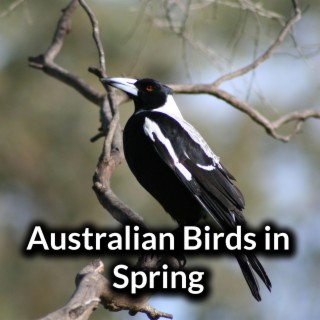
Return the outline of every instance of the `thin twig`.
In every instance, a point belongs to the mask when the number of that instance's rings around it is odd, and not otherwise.
[[[91,138],[90,137],[90,142],[95,142],[101,138],[106,136],[105,135],[104,132],[100,131],[98,133]]]
[[[25,0],[17,0],[10,4],[8,8],[0,13],[0,19],[5,17],[12,13],[18,6],[22,4]]]
[[[284,20],[283,16],[276,12],[270,11],[266,9],[264,9],[262,3],[260,2],[254,3],[250,1],[246,1],[248,5],[244,6],[242,2],[237,3],[233,1],[221,0],[213,0],[209,1],[206,1],[202,3],[201,2],[192,4],[191,9],[192,10],[202,10],[209,6],[214,5],[221,5],[226,6],[230,8],[239,9],[243,11],[248,11],[268,19],[273,19],[279,21],[282,25]]]
[[[102,74],[103,77],[107,76],[106,75],[106,64],[105,55],[101,39],[100,38],[99,23],[90,7],[88,6],[84,0],[78,0],[80,4],[83,8],[87,14],[90,20],[92,27],[92,35],[95,42],[99,57],[99,64]]]
[[[100,107],[101,111],[101,115],[100,119],[102,124],[102,131],[106,136],[103,150],[104,156],[109,161],[112,148],[112,143],[118,127],[118,135],[120,135],[120,128],[118,126],[119,120],[119,113],[118,109],[113,100],[112,89],[108,86],[106,87],[107,95],[107,99],[104,98],[101,102]],[[106,71],[106,62],[104,49],[102,43],[100,36],[99,24],[97,19],[94,13],[84,0],[79,0],[80,4],[87,14],[90,20],[92,27],[92,35],[98,52],[99,60],[99,64],[100,68],[90,67],[89,71],[94,74],[100,79],[107,76]],[[97,137],[101,136],[99,133]]]
[[[290,31],[290,30],[295,23],[300,20],[301,16],[301,11],[296,0],[292,0],[293,10],[294,8],[294,13],[283,28],[276,39],[270,47],[260,56],[251,63],[244,67],[222,76],[213,82],[213,86],[218,86],[222,83],[243,75],[253,70],[270,57],[273,53],[280,45],[284,40]]]
[[[276,128],[280,128],[281,126],[290,122],[296,121],[299,122],[304,121],[310,118],[320,118],[320,111],[314,110],[306,110],[299,112],[297,111],[287,114],[281,117],[274,121],[273,122],[274,127]]]
[[[52,41],[50,45],[43,55],[46,58],[44,59],[46,63],[51,62],[53,62],[56,57],[60,52],[64,42],[64,40],[66,36],[71,30],[71,17],[74,12],[78,6],[79,5],[78,0],[71,0],[67,6],[62,10],[63,13],[58,21],[57,25]]]
[[[93,103],[99,106],[104,96],[104,93],[100,93],[89,85],[82,79],[80,77],[73,74],[66,69],[56,64],[54,61],[57,56],[60,52],[64,43],[64,39],[71,29],[71,17],[78,5],[78,0],[71,0],[67,6],[62,10],[62,14],[57,23],[53,38],[50,45],[44,53],[36,56],[32,56],[28,58],[29,66],[40,70],[75,89],[87,99]]]
[[[101,101],[101,119],[103,132],[107,135],[106,136],[104,147],[104,151],[106,154],[106,158],[109,159],[112,147],[112,142],[118,126],[119,120],[119,113],[118,109],[113,100],[112,89],[108,86],[106,87],[107,95],[108,105],[105,109],[106,104],[106,100]],[[79,0],[80,5],[81,5],[87,14],[90,20],[92,27],[92,34],[96,47],[98,51],[99,60],[100,72],[97,72],[94,67],[89,68],[89,71],[96,74],[100,79],[107,76],[106,71],[106,62],[104,49],[102,43],[100,36],[99,23],[94,13],[84,0]],[[109,109],[113,115],[113,119],[110,119]],[[119,126],[118,131],[121,130]]]
[[[119,111],[117,111],[113,117],[112,121],[111,121],[109,126],[107,135],[105,139],[105,145],[104,143],[105,148],[104,150],[105,154],[105,158],[108,160],[110,159],[111,151],[111,147],[114,135],[120,119]]]

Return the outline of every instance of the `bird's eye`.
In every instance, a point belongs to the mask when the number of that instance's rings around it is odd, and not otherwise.
[[[148,85],[145,87],[146,91],[151,92],[152,92],[154,88],[153,87],[152,85]]]

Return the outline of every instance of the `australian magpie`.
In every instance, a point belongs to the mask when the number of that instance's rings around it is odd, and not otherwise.
[[[139,182],[163,207],[181,226],[195,224],[205,216],[209,217],[217,229],[229,232],[235,230],[237,225],[245,226],[245,220],[243,215],[244,203],[243,195],[233,183],[234,178],[221,163],[218,156],[214,154],[206,142],[196,129],[183,118],[173,98],[171,89],[155,80],[148,78],[138,80],[126,78],[101,78],[103,85],[109,85],[124,91],[134,102],[135,110],[125,126],[123,137],[125,157],[131,170]],[[271,283],[262,265],[253,253],[237,253],[235,256],[252,293],[255,298],[260,302],[259,286],[254,273],[258,274],[269,290],[271,290]]]

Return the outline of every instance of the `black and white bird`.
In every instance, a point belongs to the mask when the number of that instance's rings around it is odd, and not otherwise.
[[[135,110],[125,126],[123,137],[125,157],[132,172],[141,185],[155,198],[179,225],[194,225],[205,216],[209,217],[217,228],[226,232],[234,231],[237,225],[245,225],[245,220],[243,215],[244,203],[243,195],[233,183],[234,178],[221,163],[218,156],[214,154],[204,139],[193,126],[184,119],[173,98],[171,89],[157,81],[149,78],[140,79],[120,78],[101,78],[102,84],[112,86],[125,92],[134,102]],[[244,276],[255,299],[261,300],[258,283],[255,277],[255,273],[260,277],[269,290],[271,290],[271,283],[263,267],[254,254],[237,253],[235,256],[240,266]]]

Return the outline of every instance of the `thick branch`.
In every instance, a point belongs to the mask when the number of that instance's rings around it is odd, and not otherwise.
[[[113,291],[110,282],[101,274],[104,270],[104,266],[101,260],[95,260],[89,265],[82,269],[76,276],[76,289],[67,304],[61,308],[38,320],[58,320],[62,319],[67,320],[84,320],[89,319],[93,311],[97,308],[100,302],[107,310],[114,311],[128,310],[131,315],[135,314],[139,312],[145,313],[150,319],[159,319],[160,317],[172,319],[172,315],[164,312],[159,311],[150,306],[145,302],[148,300],[143,297],[138,299],[131,296],[118,293]]]
[[[84,97],[94,104],[99,106],[104,96],[105,95],[97,91],[89,85],[81,78],[71,73],[67,70],[56,64],[54,62],[46,61],[46,57],[43,53],[37,56],[29,57],[28,62],[29,60],[29,66],[41,70],[48,75],[75,89],[78,92]]]
[[[143,219],[136,213],[123,203],[113,192],[110,186],[110,180],[113,173],[117,166],[122,162],[123,158],[119,150],[113,150],[110,156],[106,157],[105,147],[99,159],[93,179],[93,188],[99,201],[104,208],[118,221],[124,225],[138,225],[146,228],[143,223]]]

